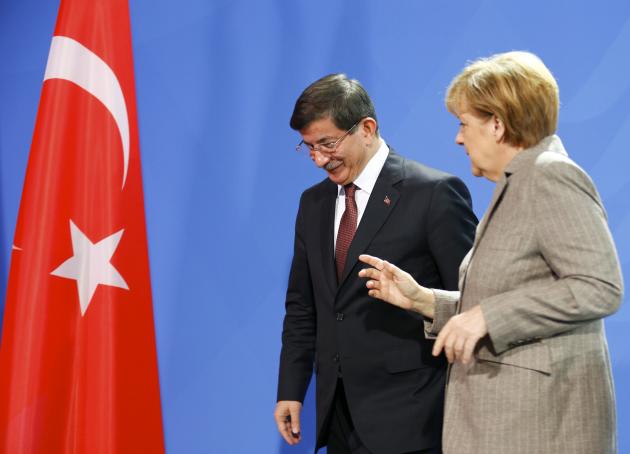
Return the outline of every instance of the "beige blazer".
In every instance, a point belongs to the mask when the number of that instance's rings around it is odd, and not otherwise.
[[[438,305],[433,323],[426,323],[426,335],[433,338],[452,315],[480,304],[490,333],[478,345],[475,362],[467,367],[458,362],[452,366],[447,384],[443,441],[444,453],[514,454],[567,453],[602,454],[616,452],[616,428],[613,384],[602,318],[618,310],[622,297],[622,279],[617,255],[607,224],[606,215],[597,191],[588,175],[569,158],[558,136],[549,136],[534,147],[518,154],[507,167],[495,190],[489,207],[477,230],[474,246],[460,267],[460,292],[435,291]]]

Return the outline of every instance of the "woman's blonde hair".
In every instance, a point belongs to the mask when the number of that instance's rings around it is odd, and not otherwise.
[[[559,90],[556,80],[540,58],[530,52],[512,51],[477,60],[466,66],[462,72],[454,78],[448,89],[445,102],[448,110],[456,116],[464,110],[481,117],[494,115],[502,121],[505,126],[504,141],[510,145],[527,148],[536,144],[545,137],[555,133],[557,126],[559,106]]]

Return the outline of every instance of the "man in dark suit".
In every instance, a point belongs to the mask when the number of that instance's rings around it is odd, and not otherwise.
[[[357,276],[363,266],[357,259],[362,252],[383,258],[408,271],[418,282],[427,287],[456,290],[459,264],[472,245],[476,223],[468,190],[460,179],[400,157],[380,138],[375,111],[369,96],[360,83],[341,74],[333,74],[314,82],[298,97],[290,125],[304,138],[298,146],[308,152],[315,164],[327,172],[328,178],[303,192],[296,221],[294,253],[287,291],[275,419],[282,437],[292,446],[300,441],[300,415],[302,403],[314,369],[316,374],[317,414],[317,448],[327,445],[329,454],[350,453],[440,453],[446,364],[444,358],[431,356],[431,344],[423,335],[423,320],[412,313],[375,301],[368,296],[365,282]]]

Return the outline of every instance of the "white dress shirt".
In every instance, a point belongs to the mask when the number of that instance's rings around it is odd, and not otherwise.
[[[357,206],[358,213],[357,220],[357,228],[358,228],[370,196],[375,184],[389,153],[389,149],[384,140],[380,137],[380,144],[379,148],[373,157],[368,162],[363,170],[353,182],[357,187],[355,194],[355,199]],[[345,210],[345,191],[343,186],[338,185],[338,192],[335,211],[334,238],[334,247],[336,248],[337,237],[341,218]]]

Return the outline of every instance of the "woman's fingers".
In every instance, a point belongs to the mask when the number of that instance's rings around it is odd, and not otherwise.
[[[370,289],[380,290],[380,282],[376,280],[370,280],[366,282],[366,286]]]
[[[382,263],[383,261],[379,258],[366,254],[362,254],[359,256],[359,260],[365,263],[378,269],[382,269]]]
[[[374,268],[364,268],[359,272],[359,276],[363,278],[378,279],[379,279],[380,275],[380,271]]]

